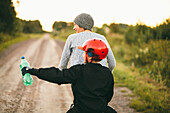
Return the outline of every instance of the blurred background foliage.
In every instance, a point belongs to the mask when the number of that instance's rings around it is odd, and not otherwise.
[[[13,39],[19,34],[22,33],[41,33],[43,32],[42,27],[39,20],[31,21],[22,20],[16,17],[16,13],[14,9],[13,2],[12,4],[11,0],[1,0],[0,3],[0,44]]]
[[[133,61],[135,65],[141,68],[141,74],[143,74],[148,73],[150,76],[151,77],[157,81],[162,82],[167,86],[170,87],[170,81],[169,83],[170,77],[169,65],[170,63],[169,59],[170,53],[170,46],[169,42],[170,36],[170,17],[169,19],[165,19],[167,20],[161,24],[160,25],[153,28],[146,26],[147,25],[138,24],[135,26],[130,26],[126,33],[125,32],[125,37],[126,43],[130,45],[135,48],[133,52],[132,58],[130,60],[132,63]]]

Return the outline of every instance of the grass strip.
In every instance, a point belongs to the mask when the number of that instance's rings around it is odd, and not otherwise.
[[[44,35],[42,34],[21,34],[18,36],[9,36],[9,35],[7,36],[11,38],[7,41],[0,43],[0,53],[4,50],[8,48],[9,46],[14,44],[17,43],[21,42],[25,40],[27,40],[33,38],[40,38]],[[5,33],[3,36],[4,37],[6,37]]]
[[[134,108],[135,109],[139,112],[150,113],[168,113],[169,111],[170,106],[169,105],[169,96],[170,98],[169,90],[164,86],[159,84],[155,85],[152,84],[154,83],[144,81],[145,78],[143,76],[139,76],[136,72],[131,72],[130,67],[129,70],[126,66],[126,70],[121,63],[121,65],[120,67],[115,69],[113,74],[114,74],[116,86],[125,86],[132,90],[133,92],[137,97],[138,98],[133,98],[131,102],[130,103],[130,107]],[[119,67],[119,62],[117,62],[117,63]]]

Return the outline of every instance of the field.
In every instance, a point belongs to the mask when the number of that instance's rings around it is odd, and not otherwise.
[[[130,105],[130,107],[134,108],[138,111],[140,111],[148,113],[168,113],[169,111],[170,106],[169,101],[170,97],[169,88],[163,85],[163,83],[155,81],[147,74],[141,75],[140,71],[142,69],[134,65],[134,62],[130,62],[130,58],[131,58],[133,54],[135,56],[134,51],[135,49],[131,46],[127,44],[126,43],[123,35],[117,34],[113,34],[108,36],[107,37],[108,41],[110,44],[117,60],[116,59],[117,63],[116,68],[113,73],[115,77],[116,85],[120,87],[121,86],[125,86],[132,90],[135,95],[132,95],[132,97],[134,97],[129,105]]]

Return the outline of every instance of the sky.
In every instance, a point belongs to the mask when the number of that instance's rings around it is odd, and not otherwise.
[[[91,15],[93,17],[94,21],[94,26],[99,27],[100,27],[105,23],[109,25],[111,23],[122,23],[130,25],[136,25],[139,21],[147,25],[147,26],[151,26],[153,27],[162,23],[165,19],[170,18],[170,0],[18,0],[20,4],[17,4],[17,0],[13,0],[13,2],[18,17],[25,20],[39,20],[45,31],[52,31],[52,26],[55,21],[58,21],[73,22],[74,18],[78,15],[82,13],[87,13]]]

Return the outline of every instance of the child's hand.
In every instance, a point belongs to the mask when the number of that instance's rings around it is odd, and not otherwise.
[[[26,73],[29,73],[29,69],[31,68],[28,67],[23,67],[22,69],[22,73],[23,77]]]

